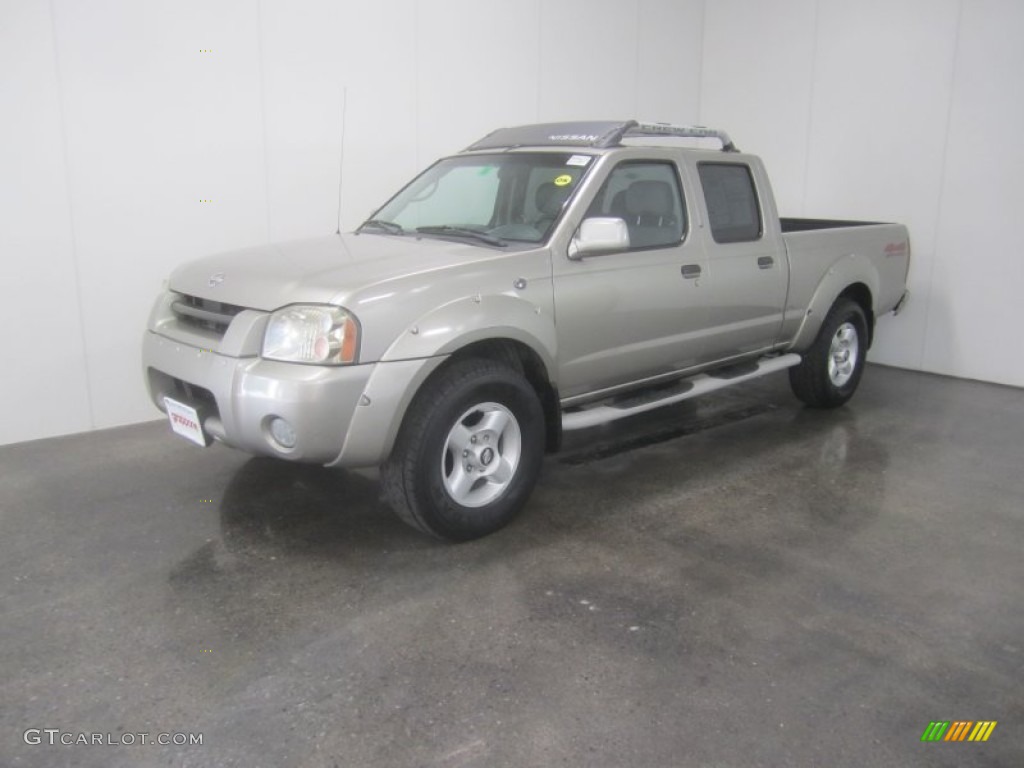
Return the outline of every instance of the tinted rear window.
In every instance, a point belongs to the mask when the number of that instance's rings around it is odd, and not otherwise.
[[[752,175],[748,166],[741,164],[717,163],[701,163],[698,168],[707,206],[713,238],[717,243],[731,243],[759,240],[763,231],[761,214]]]

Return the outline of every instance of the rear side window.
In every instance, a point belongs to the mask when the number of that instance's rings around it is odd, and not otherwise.
[[[759,240],[763,231],[761,214],[752,175],[748,166],[740,164],[714,163],[700,163],[698,168],[709,216],[712,235],[716,243],[733,243]]]

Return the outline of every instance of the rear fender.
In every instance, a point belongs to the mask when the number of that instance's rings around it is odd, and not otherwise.
[[[848,288],[858,283],[865,285],[873,298],[878,295],[879,277],[878,270],[868,257],[857,254],[848,254],[837,261],[830,267],[814,291],[800,326],[790,347],[792,351],[800,352],[810,347],[818,333],[826,315],[840,295]],[[872,313],[876,309],[871,307]]]

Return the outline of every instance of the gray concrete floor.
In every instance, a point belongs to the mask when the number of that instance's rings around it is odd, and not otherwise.
[[[381,505],[373,477],[254,459],[221,447],[201,450],[175,437],[160,423],[0,448],[0,670],[0,766],[737,766],[1021,766],[1024,759],[1024,391],[873,367],[850,406],[828,414],[805,410],[790,396],[784,376],[576,439],[567,454],[551,457],[525,514],[497,536],[458,547],[437,543],[408,530]],[[76,734],[202,733],[202,746],[49,746],[24,743],[29,727]],[[988,743],[921,743],[930,720],[998,720]]]

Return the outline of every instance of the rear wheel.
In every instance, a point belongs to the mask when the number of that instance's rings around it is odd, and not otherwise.
[[[827,315],[812,346],[804,353],[802,363],[789,369],[790,382],[795,395],[809,406],[821,408],[837,407],[847,402],[856,390],[862,375],[867,348],[867,324],[865,315],[860,305],[848,299],[840,298],[834,304]]]
[[[469,540],[492,533],[507,524],[523,507],[538,478],[545,446],[544,415],[537,395],[521,374],[498,362],[486,359],[470,359],[453,363],[427,382],[411,404],[391,456],[380,470],[386,499],[402,520],[424,532],[449,540]]]

